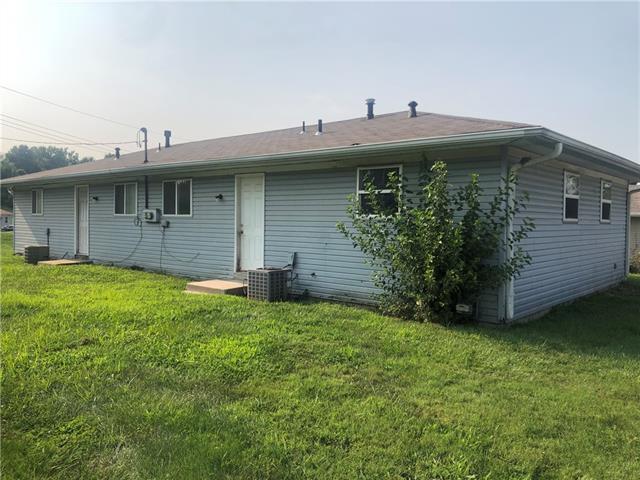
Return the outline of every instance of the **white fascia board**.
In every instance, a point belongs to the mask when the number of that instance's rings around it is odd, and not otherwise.
[[[12,185],[45,184],[69,181],[81,178],[98,178],[111,175],[153,175],[175,170],[210,170],[227,169],[235,167],[258,166],[267,163],[273,166],[291,164],[299,165],[327,160],[372,154],[382,154],[431,147],[443,148],[470,147],[491,144],[501,144],[507,141],[512,141],[524,137],[526,130],[539,127],[526,127],[526,128],[473,133],[380,143],[353,146],[291,152],[280,154],[240,157],[217,160],[209,159],[185,162],[177,162],[158,164],[149,163],[138,166],[126,166],[110,168],[88,172],[82,172],[30,179],[20,180],[20,177],[6,179],[2,182],[8,186]]]

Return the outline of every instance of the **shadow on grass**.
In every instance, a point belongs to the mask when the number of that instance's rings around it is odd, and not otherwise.
[[[497,340],[525,345],[538,344],[558,352],[573,351],[589,355],[604,355],[640,357],[640,276],[636,275],[618,286],[604,292],[580,299],[568,305],[557,307],[543,317],[526,324],[521,324],[502,329],[478,328],[474,331]]]

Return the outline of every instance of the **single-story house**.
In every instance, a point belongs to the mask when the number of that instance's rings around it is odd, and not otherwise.
[[[633,254],[635,251],[640,250],[640,185],[631,185],[630,190],[630,254]]]
[[[514,220],[517,224],[525,215],[533,218],[537,227],[522,244],[534,260],[517,279],[483,296],[478,311],[483,322],[507,323],[537,315],[553,306],[622,282],[628,272],[629,213],[628,186],[640,180],[640,164],[537,125],[418,112],[411,101],[409,110],[375,116],[371,100],[365,117],[341,121],[174,145],[158,150],[140,151],[108,159],[6,179],[15,197],[15,253],[32,244],[50,245],[51,256],[85,256],[95,262],[143,268],[204,279],[231,279],[249,269],[287,266],[295,257],[292,290],[316,297],[362,303],[371,302],[375,290],[362,255],[336,228],[336,221],[345,220],[349,195],[361,193],[364,175],[381,178],[391,169],[400,170],[410,184],[417,182],[420,163],[425,154],[430,161],[443,160],[448,164],[451,183],[462,185],[476,172],[488,198],[512,169],[518,170],[519,188],[530,193],[528,209]]]
[[[0,228],[3,228],[13,226],[13,212],[4,209],[0,209]]]

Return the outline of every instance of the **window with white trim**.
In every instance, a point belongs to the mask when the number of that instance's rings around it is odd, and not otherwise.
[[[125,184],[114,184],[114,215],[120,215],[129,216],[137,214],[137,183],[129,183]]]
[[[564,221],[571,222],[577,222],[579,217],[580,183],[580,175],[566,171],[564,173]]]
[[[32,190],[32,202],[31,211],[32,215],[43,215],[43,189],[38,189],[36,190]]]
[[[190,179],[181,179],[177,180],[163,181],[163,215],[190,216],[192,211],[192,183]]]
[[[384,167],[368,167],[358,168],[358,188],[357,192],[360,209],[360,213],[367,215],[372,213],[372,207],[368,197],[367,186],[369,181],[374,186],[376,197],[383,211],[391,213],[397,212],[397,204],[392,187],[389,183],[389,174],[396,174],[399,179],[401,176],[401,166],[386,166]]]
[[[612,192],[612,183],[608,181],[601,180],[601,206],[600,213],[601,211],[601,216],[600,220],[607,223],[611,221]]]

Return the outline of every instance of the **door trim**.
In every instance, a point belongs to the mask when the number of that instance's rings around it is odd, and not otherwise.
[[[81,185],[75,185],[74,188],[74,256],[79,255],[78,250],[78,219],[77,215],[78,213],[77,208],[78,192],[78,188],[86,187],[87,191],[87,251],[86,255],[89,256],[90,248],[90,199],[89,184],[83,184]]]
[[[266,195],[265,184],[265,173],[253,173],[249,174],[235,174],[234,197],[234,256],[233,273],[243,272],[240,268],[240,257],[241,253],[240,248],[240,232],[239,225],[241,204],[240,199],[240,190],[239,188],[240,180],[244,178],[262,178],[262,188],[263,192],[262,199],[263,227],[263,243],[262,247],[263,267],[264,265],[265,243],[265,220],[266,214],[265,207],[266,203],[265,199]]]

